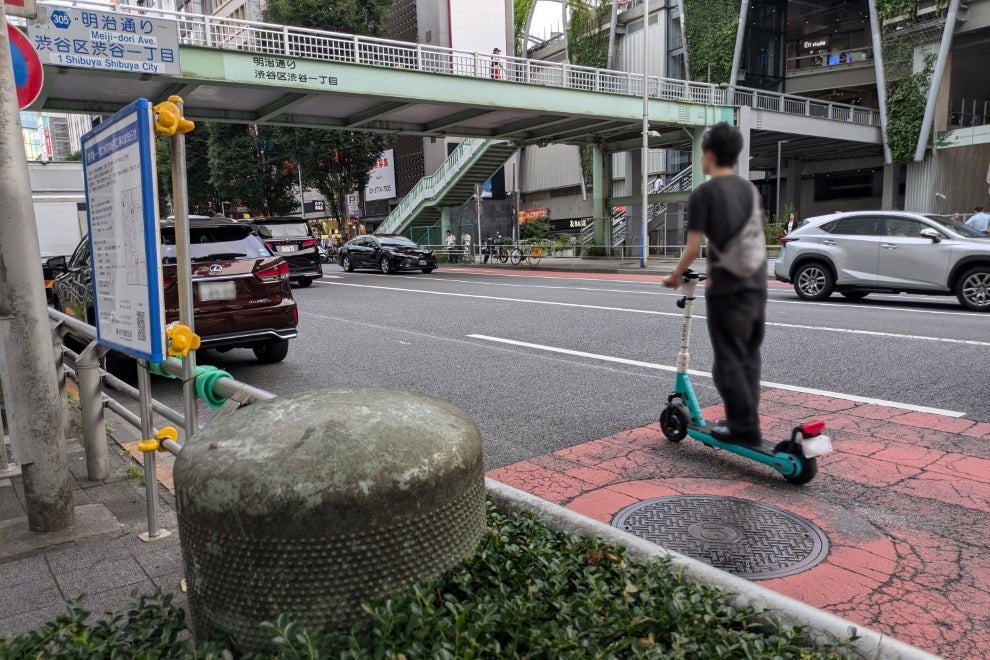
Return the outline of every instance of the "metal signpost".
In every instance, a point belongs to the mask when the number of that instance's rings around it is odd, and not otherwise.
[[[148,362],[161,363],[165,358],[164,313],[157,200],[153,110],[149,101],[140,99],[101,123],[82,138],[84,176],[94,298],[95,324],[98,343],[138,359],[138,382],[142,440],[154,437]],[[144,453],[146,489],[153,494],[157,486],[154,452]],[[149,501],[149,538],[160,537],[152,497]]]
[[[178,23],[175,21],[74,7],[60,7],[40,6],[36,17],[28,24],[28,34],[44,63],[61,66],[163,75],[180,76]]]

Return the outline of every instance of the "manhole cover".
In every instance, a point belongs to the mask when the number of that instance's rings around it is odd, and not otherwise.
[[[665,547],[741,577],[749,579],[766,579],[787,576],[804,571],[820,563],[828,553],[828,539],[820,529],[808,521],[780,508],[737,498],[716,496],[673,496],[642,501],[623,510],[613,519],[613,526]]]

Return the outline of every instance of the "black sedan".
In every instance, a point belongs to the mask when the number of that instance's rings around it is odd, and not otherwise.
[[[351,240],[339,249],[339,262],[344,271],[351,272],[357,269],[377,269],[386,275],[403,270],[419,270],[428,274],[437,268],[437,259],[432,250],[424,249],[406,237],[398,235],[362,235]]]

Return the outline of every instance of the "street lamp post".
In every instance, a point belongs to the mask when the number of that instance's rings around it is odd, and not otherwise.
[[[778,224],[780,221],[780,214],[781,192],[780,186],[781,182],[782,145],[789,142],[789,140],[777,140],[777,154],[776,177],[776,193],[775,216],[775,220]]]
[[[642,123],[641,174],[641,230],[640,243],[641,251],[640,268],[646,268],[648,260],[648,191],[647,187],[648,173],[649,123],[649,5],[649,0],[644,0],[643,5],[643,100]]]
[[[301,163],[297,163],[298,183],[299,187],[300,205],[300,209],[302,218],[306,219],[305,199],[304,192],[303,183]]]

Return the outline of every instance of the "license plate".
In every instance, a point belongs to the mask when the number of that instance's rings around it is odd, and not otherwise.
[[[292,245],[282,245],[278,247],[278,253],[291,253],[296,251],[296,246]]]
[[[418,265],[422,266],[426,266],[427,264],[428,263],[424,260],[419,260],[418,263]]]
[[[226,281],[224,282],[203,282],[198,285],[200,300],[204,302],[230,300],[236,299],[236,284],[232,281]]]
[[[801,446],[805,457],[809,459],[831,453],[833,450],[830,438],[824,435],[820,435],[813,438],[809,438],[801,440]]]

